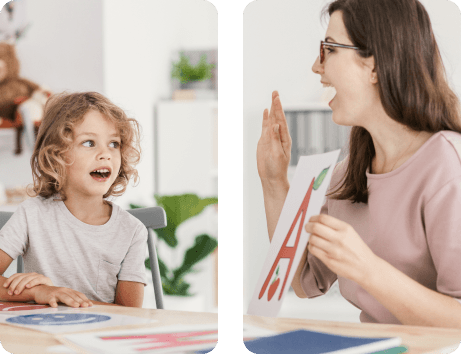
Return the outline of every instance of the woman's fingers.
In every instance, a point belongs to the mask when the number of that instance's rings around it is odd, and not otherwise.
[[[291,138],[289,134],[289,131],[286,118],[282,107],[281,101],[279,96],[276,96],[276,97],[274,101],[275,108],[274,106],[275,112],[275,122],[273,123],[279,124],[280,128],[281,136],[281,141],[284,143],[290,143],[291,145]]]
[[[263,113],[263,120],[262,127],[263,131],[269,127],[269,113],[267,108],[266,108]]]
[[[273,91],[272,95],[271,106],[269,114],[269,122],[272,126],[275,122],[275,99],[278,95],[278,93],[277,91]]]
[[[312,217],[307,224],[306,222],[304,227],[306,232],[311,233],[309,234],[314,234],[321,238],[331,242],[332,241],[336,238],[335,235],[336,235],[335,230],[317,221],[312,221]]]
[[[286,124],[286,121],[282,106],[280,98],[281,97],[277,95],[274,99],[273,101],[274,103],[274,114],[275,122],[279,124],[285,122]]]
[[[320,223],[338,231],[347,229],[350,226],[347,223],[331,216],[326,214],[322,214],[318,215],[315,215],[310,218],[309,221],[316,222]]]
[[[263,115],[263,134],[264,134],[266,128],[266,131],[269,131],[269,129],[273,129],[273,125],[275,121],[274,99],[274,98],[279,94],[277,93],[279,92],[275,91],[272,93],[272,97],[270,111],[267,109],[264,110]]]
[[[286,131],[282,128],[283,122],[283,116],[282,103],[280,102],[280,98],[278,95],[274,100],[274,111],[275,119],[274,124],[278,124],[279,125],[280,139],[281,140],[283,141],[282,135],[282,131]]]

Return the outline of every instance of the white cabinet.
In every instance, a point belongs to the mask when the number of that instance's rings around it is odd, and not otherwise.
[[[154,133],[154,190],[157,195],[174,195],[188,193],[193,193],[203,198],[218,195],[218,153],[217,149],[218,129],[218,104],[216,100],[196,100],[192,101],[160,101],[155,108]],[[171,267],[177,267],[182,263],[185,250],[193,245],[195,237],[204,233],[217,238],[217,210],[210,205],[203,213],[184,222],[177,230],[178,246],[174,249],[167,247],[163,242],[159,242],[159,256]],[[198,273],[188,275],[186,279],[191,283],[191,292],[197,295],[193,299],[181,298],[175,300],[184,304],[191,302],[190,308],[184,309],[190,311],[217,311],[216,286],[216,255],[212,254],[195,267]],[[170,303],[165,299],[165,306]]]
[[[218,105],[216,100],[197,100],[193,101],[161,101],[156,107],[154,130],[155,142],[155,174],[155,193],[163,195],[189,193],[195,193],[202,197],[217,195],[217,170],[218,166],[217,149],[217,111]]]

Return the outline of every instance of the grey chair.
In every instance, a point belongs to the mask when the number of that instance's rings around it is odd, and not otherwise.
[[[148,247],[153,284],[156,303],[156,307],[159,309],[164,309],[162,284],[160,274],[156,249],[152,230],[166,227],[167,223],[166,215],[164,209],[160,207],[151,207],[147,208],[143,208],[127,210],[127,211],[141,221],[146,226],[148,233]],[[13,214],[12,212],[4,212],[0,211],[0,229],[2,228]],[[22,256],[19,256],[17,260],[17,273],[24,273],[24,266]]]

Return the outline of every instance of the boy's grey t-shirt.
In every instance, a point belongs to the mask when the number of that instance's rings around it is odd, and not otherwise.
[[[21,254],[24,259],[25,272],[35,272],[49,277],[55,286],[71,288],[84,294],[91,300],[114,303],[117,280],[139,282],[148,285],[144,263],[147,250],[147,229],[140,221],[112,202],[112,215],[106,224],[98,226],[86,224],[79,220],[67,209],[64,202],[50,198],[35,197],[24,201],[10,219],[0,231],[0,248],[15,260]]]

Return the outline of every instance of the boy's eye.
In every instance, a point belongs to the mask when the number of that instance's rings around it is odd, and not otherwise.
[[[87,140],[83,142],[82,145],[87,144],[85,143],[90,143],[94,145],[94,141],[92,140]],[[113,143],[117,144],[115,146],[116,148],[120,146],[120,143],[117,141],[113,141],[109,142],[112,144]],[[89,146],[87,147],[92,147],[90,146]]]
[[[94,142],[91,140],[86,140],[88,141],[84,141],[82,144],[83,146],[88,147],[92,147],[94,146]]]
[[[120,145],[120,143],[116,141],[114,141],[109,144],[112,145],[113,148],[118,148]]]

